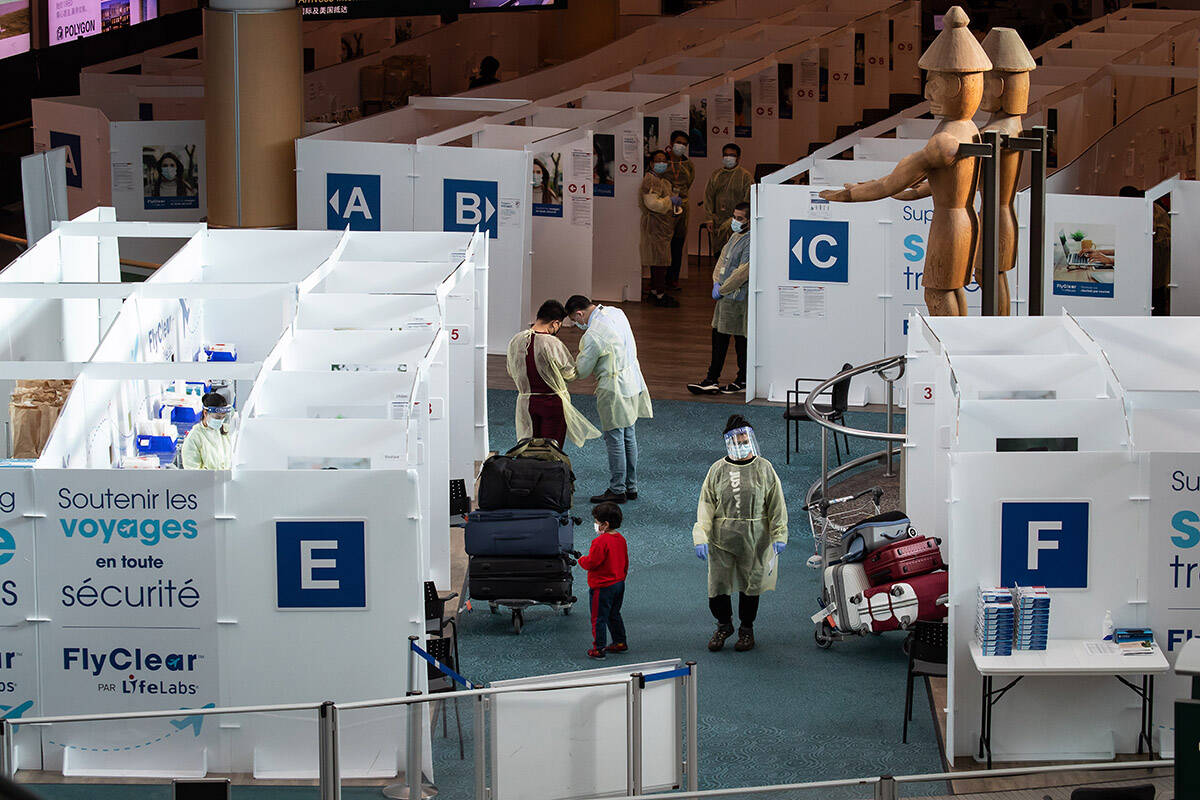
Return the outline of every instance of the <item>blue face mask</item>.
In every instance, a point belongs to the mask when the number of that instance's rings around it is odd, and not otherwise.
[[[660,175],[666,172],[668,168],[668,164],[664,162],[655,162],[652,168],[655,173]]]
[[[744,230],[745,226],[743,222],[734,218],[731,222],[731,230],[735,233],[740,233]]]

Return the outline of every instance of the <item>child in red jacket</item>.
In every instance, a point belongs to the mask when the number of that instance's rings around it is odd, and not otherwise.
[[[628,650],[625,627],[620,613],[628,568],[627,543],[618,530],[622,522],[622,512],[615,503],[605,502],[594,506],[593,514],[597,536],[592,542],[588,554],[580,558],[578,564],[588,572],[589,600],[592,624],[593,644],[586,654],[593,659],[604,659],[606,653],[622,653]],[[612,634],[613,644],[606,646],[606,631]]]

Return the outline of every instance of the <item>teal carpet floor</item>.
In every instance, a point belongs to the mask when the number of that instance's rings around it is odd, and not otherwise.
[[[840,642],[825,652],[815,647],[810,617],[817,609],[819,573],[804,566],[813,546],[806,516],[801,510],[805,490],[819,475],[819,440],[814,425],[801,425],[802,451],[784,464],[784,432],[780,408],[706,403],[656,401],[654,419],[637,424],[640,452],[639,499],[623,505],[631,565],[623,608],[631,652],[595,663],[584,655],[589,643],[585,573],[577,570],[575,591],[582,601],[568,617],[541,606],[526,610],[524,632],[514,635],[508,613],[491,615],[486,603],[478,603],[460,619],[462,671],[474,681],[488,681],[676,657],[700,664],[700,787],[714,788],[941,771],[936,735],[923,687],[918,689],[908,745],[900,743],[906,664],[899,633]],[[715,626],[707,607],[705,565],[695,557],[690,538],[699,488],[710,464],[725,454],[721,436],[727,415],[743,413],[755,427],[759,442],[779,473],[788,498],[791,543],[780,559],[778,589],[764,596],[755,629],[757,648],[747,653],[733,652],[731,639],[724,651],[710,654],[705,645]],[[467,756],[459,761],[452,713],[449,739],[435,738],[435,778],[443,797],[467,800],[472,797],[471,713],[464,702],[462,720]],[[607,462],[603,442],[593,441],[584,450],[568,447],[577,478],[574,513],[586,521],[577,531],[576,548],[585,551],[592,535],[589,496],[607,487]],[[113,787],[112,793],[94,786],[42,786],[37,791],[47,798],[169,798],[168,787]],[[514,392],[489,391],[491,447],[503,451],[514,441]],[[316,797],[315,788],[234,787],[234,796],[257,799]],[[827,790],[795,796],[828,800],[871,796],[862,789],[845,791]],[[850,413],[850,426],[883,429],[882,414]],[[379,798],[378,788],[345,788],[345,798]],[[576,405],[595,421],[593,398],[580,397]],[[852,442],[855,455],[877,449],[874,442]]]

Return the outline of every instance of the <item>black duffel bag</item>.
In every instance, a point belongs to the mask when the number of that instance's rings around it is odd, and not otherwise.
[[[489,458],[482,464],[478,494],[478,507],[482,510],[523,509],[540,509],[564,512],[571,508],[574,485],[574,476],[569,464],[558,461],[497,455]]]

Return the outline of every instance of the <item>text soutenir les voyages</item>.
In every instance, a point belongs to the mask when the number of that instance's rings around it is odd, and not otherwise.
[[[199,533],[196,521],[191,519],[156,519],[79,517],[59,519],[63,533],[67,538],[94,539],[99,536],[106,545],[115,537],[119,539],[137,539],[147,546],[153,546],[165,539],[195,539]],[[58,493],[58,508],[66,510],[120,510],[145,511],[197,510],[198,504],[196,493],[184,493],[166,489],[160,491],[124,492],[107,489],[100,491],[75,492],[64,486]]]

